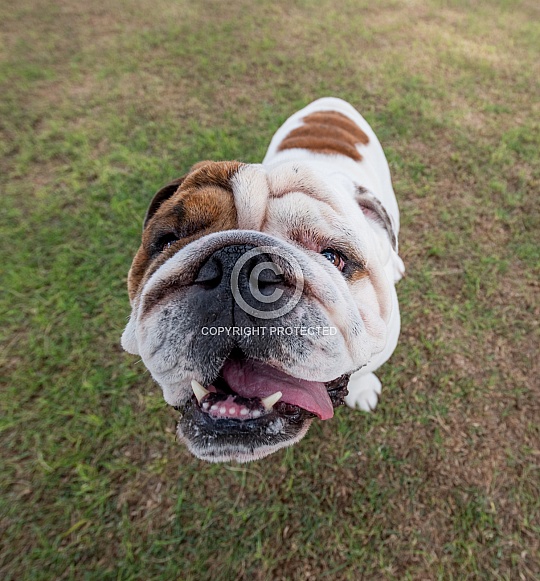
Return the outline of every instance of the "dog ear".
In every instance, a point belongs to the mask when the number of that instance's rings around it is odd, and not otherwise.
[[[397,238],[391,218],[378,198],[371,192],[362,186],[357,186],[357,192],[356,199],[360,207],[367,219],[375,222],[384,230],[385,230],[390,240],[393,250],[397,253]]]
[[[148,222],[160,207],[162,203],[174,195],[183,182],[187,177],[187,176],[211,162],[207,161],[201,161],[192,166],[188,173],[181,177],[174,180],[162,188],[155,194],[150,203],[143,221],[143,231],[146,227]]]
[[[162,188],[155,194],[150,203],[143,221],[143,231],[146,227],[148,222],[160,207],[162,203],[171,197],[178,189],[187,176],[188,174],[174,180]]]

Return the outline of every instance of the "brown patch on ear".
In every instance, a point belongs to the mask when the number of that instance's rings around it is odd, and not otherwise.
[[[158,192],[150,204],[155,206],[153,213],[147,212],[141,245],[133,261],[128,277],[128,293],[132,300],[145,281],[169,258],[189,243],[211,233],[237,228],[237,213],[230,179],[243,164],[239,162],[204,162],[196,165],[190,173],[170,184]],[[160,249],[160,240],[174,238],[170,248]]]
[[[207,166],[211,166],[217,162],[207,161],[198,162],[192,166],[189,172],[183,176],[174,180],[159,190],[152,199],[147,210],[143,223],[143,231],[148,222],[160,207],[162,203],[174,195],[187,176]],[[225,165],[239,163],[237,162],[224,162]],[[231,168],[225,168],[225,173]]]
[[[148,222],[153,216],[159,208],[161,204],[175,194],[187,175],[187,174],[174,180],[162,188],[155,194],[150,203],[143,221],[143,231]]]
[[[243,164],[240,162],[231,161],[227,162],[200,162],[194,166],[194,170],[189,173],[183,186],[186,188],[210,186],[215,186],[220,187],[232,193],[232,187],[230,183],[231,178]]]
[[[290,132],[278,147],[278,151],[296,148],[307,149],[316,153],[345,155],[356,161],[361,161],[362,157],[355,146],[360,143],[366,145],[369,141],[368,136],[351,119],[340,113],[333,111],[319,111],[306,116],[303,120],[304,124]]]

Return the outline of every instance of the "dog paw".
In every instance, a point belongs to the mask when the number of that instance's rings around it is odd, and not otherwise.
[[[349,392],[345,399],[347,406],[353,409],[359,409],[368,412],[372,411],[376,408],[378,401],[378,397],[381,392],[382,385],[378,378],[372,373],[356,378],[351,378],[348,387]]]

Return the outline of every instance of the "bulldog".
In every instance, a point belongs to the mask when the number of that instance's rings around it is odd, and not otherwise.
[[[155,193],[144,218],[142,241],[128,274],[128,290],[132,311],[121,342],[127,352],[139,355],[164,394],[166,402],[181,412],[176,434],[197,458],[213,462],[257,460],[302,439],[314,419],[331,419],[335,407],[344,403],[367,412],[375,408],[382,385],[373,372],[389,358],[396,346],[401,325],[395,285],[405,270],[398,253],[399,212],[384,151],[367,121],[349,104],[337,98],[322,98],[292,115],[274,135],[262,164],[248,164],[235,161],[203,161]]]

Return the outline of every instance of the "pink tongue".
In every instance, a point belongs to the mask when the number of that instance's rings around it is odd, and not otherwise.
[[[317,415],[320,419],[324,420],[333,417],[333,406],[324,383],[309,381],[292,377],[268,365],[252,360],[246,361],[227,361],[222,370],[222,376],[234,392],[243,397],[250,398],[258,397],[263,398],[273,394],[280,390],[283,395],[280,401],[298,406]]]

